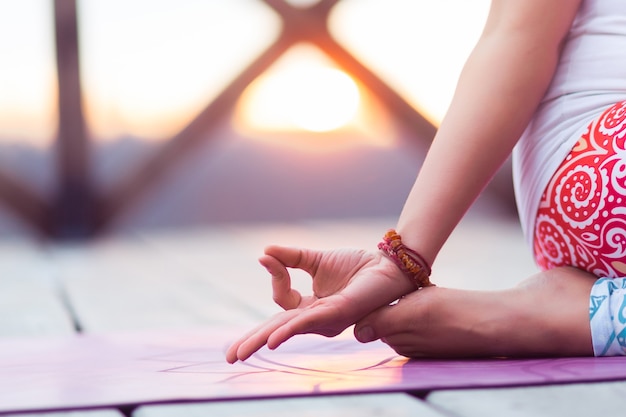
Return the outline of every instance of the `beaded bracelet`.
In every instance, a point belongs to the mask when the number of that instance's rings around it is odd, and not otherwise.
[[[431,270],[427,262],[416,252],[405,246],[402,242],[401,237],[394,229],[390,229],[384,236],[382,241],[378,244],[378,248],[393,261],[397,264],[400,269],[408,276],[418,289],[420,288],[434,285],[430,281]]]

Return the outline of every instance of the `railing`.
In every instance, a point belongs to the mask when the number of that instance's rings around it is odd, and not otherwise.
[[[324,0],[305,8],[295,7],[282,0],[261,0],[276,12],[282,20],[282,32],[275,42],[237,77],[184,128],[168,140],[156,153],[139,165],[132,175],[119,182],[106,194],[97,193],[92,181],[88,135],[83,114],[80,76],[76,0],[54,0],[54,12],[59,98],[58,96],[59,119],[56,146],[57,173],[59,186],[50,202],[31,192],[16,179],[5,173],[0,176],[0,199],[24,220],[44,236],[54,238],[88,238],[101,232],[146,190],[156,184],[162,175],[202,141],[211,139],[210,133],[231,110],[244,89],[292,46],[301,42],[314,44],[328,55],[336,64],[368,87],[389,110],[392,115],[420,140],[431,140],[437,129],[397,93],[335,40],[328,29],[329,14],[339,0]]]

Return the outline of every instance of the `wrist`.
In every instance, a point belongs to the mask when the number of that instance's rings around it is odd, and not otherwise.
[[[383,254],[396,265],[413,284],[416,290],[417,289],[434,285],[430,281],[431,268],[427,261],[418,253],[404,244],[399,234],[394,229],[390,229],[384,236],[378,247]]]
[[[379,251],[377,255],[379,259],[379,264],[382,270],[386,271],[385,276],[391,281],[390,286],[394,288],[395,300],[412,292],[416,291],[415,284],[408,278],[403,270],[392,260],[381,251]]]

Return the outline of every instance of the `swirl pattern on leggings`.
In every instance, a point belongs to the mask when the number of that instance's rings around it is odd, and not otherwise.
[[[626,275],[626,102],[620,102],[605,111],[600,117],[593,121],[555,173],[545,190],[539,205],[535,227],[534,248],[537,263],[543,270],[559,266],[574,266],[599,276],[613,278]]]

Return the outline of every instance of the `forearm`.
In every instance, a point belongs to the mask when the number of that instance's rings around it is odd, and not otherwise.
[[[555,32],[550,40],[541,39],[539,34],[529,30],[488,28],[467,61],[458,83],[456,92],[448,112],[441,125],[408,198],[398,222],[397,229],[402,236],[405,244],[418,252],[431,264],[452,231],[476,198],[508,156],[527,125],[551,81],[559,56],[559,44],[564,33]]]

